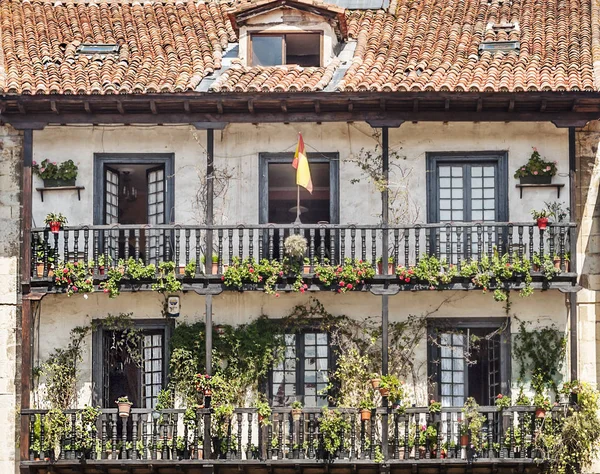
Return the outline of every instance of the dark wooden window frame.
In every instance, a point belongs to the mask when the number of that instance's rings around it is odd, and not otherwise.
[[[268,204],[269,200],[268,193],[268,165],[271,163],[290,163],[290,168],[294,153],[259,153],[259,223],[264,224],[268,223]],[[307,153],[308,161],[314,163],[329,163],[330,177],[330,224],[338,224],[340,212],[339,203],[339,153]]]
[[[497,222],[508,222],[509,218],[508,185],[508,151],[478,151],[476,152],[430,152],[426,153],[427,191],[427,217],[429,223],[439,222],[438,215],[439,214],[438,203],[439,191],[437,179],[437,165],[441,163],[456,163],[475,164],[496,163],[498,168],[497,186],[498,192]],[[468,203],[468,197],[464,196],[464,200]]]
[[[175,223],[175,199],[174,188],[175,184],[174,171],[174,160],[175,158],[173,153],[94,153],[94,190],[93,197],[94,209],[93,218],[95,226],[104,224],[104,169],[106,165],[163,165],[165,169],[166,193],[165,209],[166,223]]]
[[[439,330],[444,328],[460,330],[473,329],[490,329],[490,331],[500,328],[505,324],[506,326],[501,335],[500,347],[501,353],[500,369],[501,379],[500,386],[502,394],[511,396],[511,370],[512,365],[511,356],[511,334],[510,332],[511,322],[510,318],[496,317],[490,318],[446,318],[432,319],[428,320],[427,339],[427,363],[429,386],[434,388],[433,393],[428,394],[438,402],[441,398],[439,390],[441,373],[433,362],[439,359],[439,348],[430,342]]]
[[[294,334],[296,337],[296,357],[298,361],[296,367],[296,382],[297,394],[304,405],[304,382],[303,378],[304,368],[304,345],[299,343],[299,336],[303,336],[307,333],[326,333],[328,338],[328,372],[330,375],[336,370],[336,347],[331,344],[331,335],[319,327],[318,322],[315,323],[298,330],[298,329],[283,334]],[[273,404],[273,395],[272,391],[273,385],[273,367],[268,373],[265,390],[264,391],[272,406]]]
[[[97,327],[92,334],[92,402],[93,406],[103,406],[103,401],[102,389],[104,368],[103,353],[103,344],[105,331],[102,325],[102,319],[97,319],[92,322],[97,323]],[[162,376],[163,384],[166,385],[168,373],[170,340],[174,324],[173,320],[148,318],[146,319],[132,319],[135,328],[145,332],[163,332],[163,372]],[[141,378],[138,383],[142,383]]]
[[[286,65],[286,35],[303,34],[310,34],[319,35],[319,67],[323,67],[324,63],[324,48],[323,31],[317,30],[289,31],[265,31],[262,30],[258,31],[252,31],[248,32],[248,41],[247,45],[248,51],[248,65],[253,67],[253,51],[252,38],[255,36],[259,36],[282,37],[282,65]]]

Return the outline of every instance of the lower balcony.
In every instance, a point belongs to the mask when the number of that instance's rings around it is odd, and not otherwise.
[[[520,290],[534,288],[571,290],[576,283],[576,274],[570,266],[571,243],[575,241],[575,223],[550,224],[544,230],[531,223],[456,223],[415,225],[410,227],[389,227],[361,225],[285,225],[191,226],[169,225],[142,226],[124,225],[63,227],[52,232],[45,227],[32,230],[31,284],[36,291],[83,292],[103,290],[112,294],[122,290],[196,291],[201,294],[215,294],[224,290],[333,291],[363,290],[379,294],[393,294],[403,290],[448,289]],[[287,242],[291,234],[303,236],[301,257],[291,257]]]
[[[478,472],[520,472],[541,469],[546,462],[539,440],[544,429],[556,429],[564,418],[568,405],[558,405],[545,414],[531,406],[497,407],[477,407],[478,424],[473,424],[473,413],[465,414],[462,408],[442,408],[440,413],[430,413],[428,409],[412,407],[400,410],[381,408],[365,410],[342,408],[328,410],[275,408],[264,418],[253,408],[241,408],[229,411],[218,408],[173,409],[157,411],[132,408],[126,417],[116,409],[89,409],[60,411],[24,410],[22,416],[29,427],[28,440],[29,456],[21,462],[22,470],[32,472],[145,472],[229,472],[238,471],[274,472],[314,472],[336,470],[340,472],[431,472],[432,467],[447,469],[476,466]]]

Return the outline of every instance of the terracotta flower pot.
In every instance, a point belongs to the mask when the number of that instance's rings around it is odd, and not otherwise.
[[[52,222],[50,222],[49,227],[50,227],[50,231],[55,234],[59,233],[61,227],[61,223],[56,221]]]
[[[296,408],[291,410],[292,417],[293,421],[299,421],[302,411],[302,409]]]
[[[214,275],[218,274],[218,262],[213,262],[211,268],[211,273]]]
[[[212,395],[212,390],[208,389],[204,390],[204,396],[209,397],[213,396]]]
[[[119,402],[117,403],[118,407],[118,412],[120,417],[124,418],[129,417],[131,411],[132,403],[130,402]]]
[[[374,378],[370,380],[371,386],[372,384],[373,389],[378,389],[380,384],[380,379],[378,378]]]
[[[536,408],[535,415],[536,418],[545,418],[546,414],[546,410],[542,408]]]
[[[540,230],[545,230],[547,227],[548,223],[548,219],[547,217],[537,218],[537,225]]]
[[[394,264],[392,263],[388,263],[387,274],[390,275],[395,275],[395,271]],[[378,270],[378,274],[381,275],[383,274],[383,264],[384,263],[380,262],[377,264]]]
[[[555,268],[560,269],[560,257],[555,257],[553,261],[554,261],[554,264]],[[564,261],[565,270],[563,271],[569,272],[569,262],[568,260],[564,260]]]
[[[460,440],[461,447],[462,446],[467,446],[469,443],[469,435],[461,435]]]
[[[311,273],[310,269],[310,265],[304,265],[303,268],[303,274],[307,274]]]
[[[360,413],[361,417],[361,421],[367,421],[371,419],[371,410],[367,409],[361,409]]]
[[[382,397],[388,397],[390,393],[390,389],[384,388],[379,388],[379,391]]]

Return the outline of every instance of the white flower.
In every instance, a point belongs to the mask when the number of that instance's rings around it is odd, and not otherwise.
[[[88,295],[86,293],[85,295],[84,293],[83,298],[87,300],[88,299]]]

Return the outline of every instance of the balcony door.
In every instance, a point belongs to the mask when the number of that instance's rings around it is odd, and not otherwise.
[[[297,208],[298,188],[296,184],[296,170],[292,167],[293,153],[274,154],[270,153],[261,153],[260,158],[259,201],[259,224],[293,224],[297,215]],[[313,186],[312,194],[300,187],[300,220],[302,224],[339,224],[339,157],[337,153],[308,153],[308,158]],[[320,246],[324,246],[324,255],[329,256],[329,248],[330,236],[328,232],[322,244],[321,237],[318,232],[315,241],[315,247],[319,255]],[[279,243],[280,237],[287,238],[288,232],[281,237],[278,230],[274,236],[274,242]],[[279,246],[275,244],[273,250],[275,258],[279,258]],[[307,231],[306,238],[310,238]]]
[[[124,155],[103,155],[96,155],[95,170],[95,224],[151,225],[171,223],[173,216],[173,188],[172,177],[173,159],[172,155],[149,156],[124,154]],[[108,231],[101,237],[102,251],[107,252],[113,260],[137,254],[146,262],[157,262],[164,258],[166,238],[165,232],[151,228],[146,232],[140,232],[138,238],[133,230]]]
[[[432,232],[431,249],[438,249],[441,256],[454,263],[460,258],[470,255],[476,255],[482,237],[474,230],[470,232],[455,223],[471,223],[508,222],[507,172],[507,157],[505,153],[490,152],[486,153],[429,154],[427,158],[428,221],[432,223],[447,223],[451,224],[449,233],[446,229]],[[494,245],[498,240],[498,236],[494,229],[492,238]]]
[[[482,320],[470,323],[465,321],[442,321],[430,328],[429,341],[429,373],[434,389],[432,395],[447,407],[459,407],[463,405],[467,397],[473,397],[481,406],[493,406],[498,393],[507,394],[509,390],[510,352],[510,336],[508,320],[492,319],[486,321]]]

